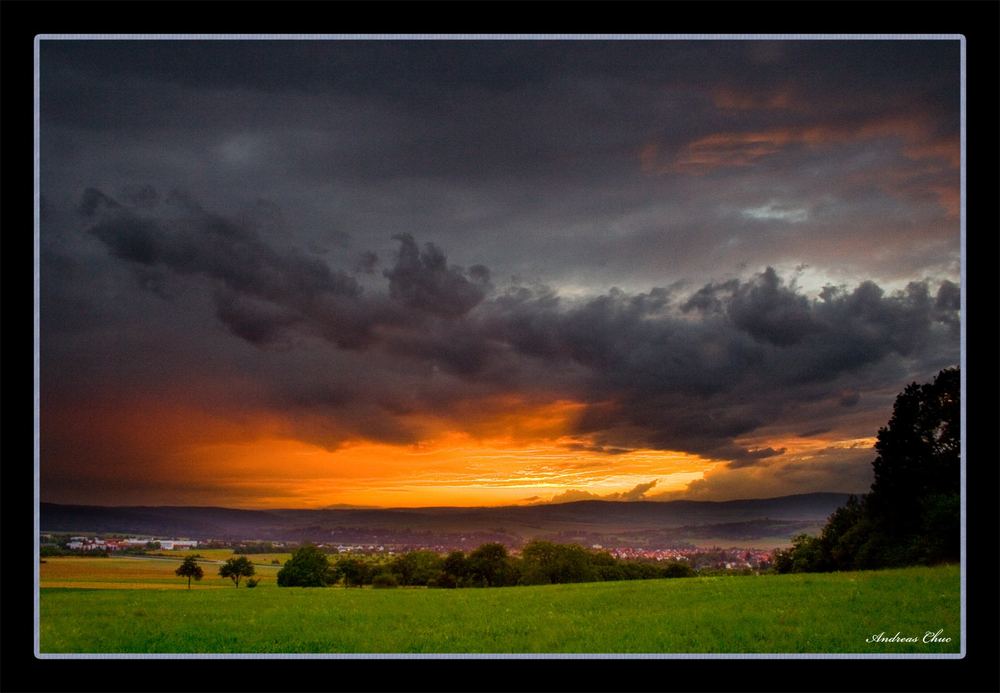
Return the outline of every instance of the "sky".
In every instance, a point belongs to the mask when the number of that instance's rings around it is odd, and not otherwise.
[[[818,491],[867,492],[877,430],[888,422],[897,393],[960,361],[960,46],[955,40],[382,40],[297,41],[42,40],[39,67],[40,489],[43,502],[115,505],[207,505],[249,508],[367,506],[503,505],[592,499],[646,500],[759,498]]]

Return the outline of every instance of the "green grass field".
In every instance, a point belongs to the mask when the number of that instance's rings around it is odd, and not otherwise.
[[[741,576],[460,590],[408,589],[278,588],[270,575],[256,589],[235,588],[214,574],[218,567],[206,564],[206,579],[191,590],[170,588],[187,584],[172,575],[173,563],[163,566],[133,566],[167,574],[128,575],[123,567],[117,578],[132,588],[146,580],[146,589],[112,589],[113,578],[96,589],[51,586],[68,580],[53,580],[51,562],[41,566],[41,653],[954,653],[960,650],[960,582],[958,566],[833,574]],[[922,637],[940,629],[951,642],[870,643],[865,640],[875,634]],[[84,561],[106,563],[117,559],[60,559],[78,564],[56,568],[65,579],[73,569],[101,572]],[[154,559],[132,559],[141,564]]]

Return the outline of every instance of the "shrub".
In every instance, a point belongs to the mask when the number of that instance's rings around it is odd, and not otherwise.
[[[373,588],[394,588],[398,587],[399,583],[395,575],[390,573],[380,573],[372,578],[372,584]]]
[[[250,577],[246,582],[246,587],[249,588],[253,588],[257,586],[259,582],[258,578],[254,578]]]
[[[438,576],[427,583],[427,587],[444,588],[448,588],[452,589],[457,587],[457,581],[456,577],[449,573],[444,571],[442,571]]]

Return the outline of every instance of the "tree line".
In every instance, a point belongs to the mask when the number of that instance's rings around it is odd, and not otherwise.
[[[912,383],[897,396],[890,422],[878,431],[873,464],[874,480],[868,494],[852,497],[832,514],[818,536],[800,534],[793,539],[791,548],[778,551],[772,558],[775,572],[817,572],[871,569],[957,562],[960,558],[960,371],[956,368],[941,370],[932,382],[923,384]]]
[[[297,549],[277,574],[277,584],[281,586],[320,587],[341,583],[347,587],[370,585],[377,588],[404,586],[423,586],[435,588],[490,587],[680,577],[694,576],[695,570],[682,562],[651,563],[618,559],[606,552],[589,550],[579,546],[536,540],[526,545],[519,556],[512,556],[502,543],[485,543],[469,553],[453,551],[445,556],[426,550],[407,552],[384,564],[374,564],[355,557],[342,557],[332,563],[325,553],[315,546],[307,544]]]

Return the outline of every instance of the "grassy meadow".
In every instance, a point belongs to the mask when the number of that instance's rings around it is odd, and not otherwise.
[[[217,564],[204,563],[205,578],[188,592],[185,581],[172,574],[179,561],[149,558],[58,558],[41,565],[41,653],[841,653],[956,653],[960,645],[960,582],[958,566],[841,573],[713,577],[458,590],[412,589],[278,588],[274,579],[278,566],[258,565],[259,587],[234,589],[230,580],[217,577]],[[878,634],[922,637],[942,629],[950,643],[866,643],[866,638]]]

